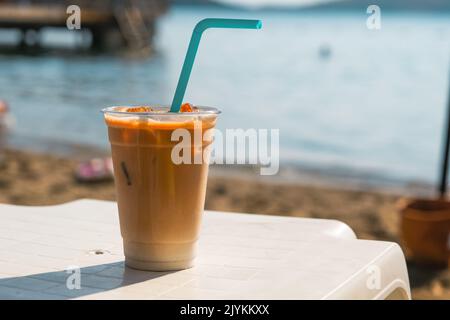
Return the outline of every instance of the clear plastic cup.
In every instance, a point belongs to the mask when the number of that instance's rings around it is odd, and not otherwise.
[[[208,171],[208,158],[210,153],[211,137],[204,133],[214,127],[219,113],[218,109],[207,107],[198,107],[197,111],[191,112],[170,113],[168,107],[152,107],[153,112],[126,112],[127,107],[110,107],[102,110],[104,114],[111,146],[120,222],[126,265],[132,268],[157,271],[185,269],[191,267],[195,258],[205,197]],[[198,163],[200,151],[202,161]],[[191,161],[186,161],[189,154]],[[183,160],[180,164],[180,155]]]

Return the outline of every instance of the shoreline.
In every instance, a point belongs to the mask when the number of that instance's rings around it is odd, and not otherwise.
[[[280,171],[274,176],[261,176],[259,172],[260,168],[256,165],[211,165],[209,175],[219,177],[231,177],[266,183],[278,183],[294,185],[345,189],[351,191],[361,190],[408,196],[414,196],[431,197],[435,195],[435,188],[430,182],[409,180],[398,178],[392,178],[381,172],[354,169],[347,167],[315,166],[302,163],[286,162],[288,163],[280,163]],[[48,154],[58,157],[69,158],[78,161],[82,161],[97,157],[110,157],[110,149],[91,145],[74,143],[52,139],[20,136],[13,134],[7,137],[6,144],[6,149],[43,154]]]

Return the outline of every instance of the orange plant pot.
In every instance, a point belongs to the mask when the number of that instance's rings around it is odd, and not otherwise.
[[[397,202],[401,217],[401,224],[400,229],[402,241],[406,251],[406,255],[419,263],[443,266],[445,265],[450,266],[450,202],[443,200],[411,199],[402,199]]]

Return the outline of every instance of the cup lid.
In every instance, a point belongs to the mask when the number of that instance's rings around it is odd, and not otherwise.
[[[137,106],[131,105],[129,106],[113,106],[105,108],[101,110],[104,114],[108,114],[122,116],[185,116],[208,115],[216,115],[222,112],[218,109],[213,107],[201,106],[194,106],[195,111],[191,112],[177,112],[179,113],[170,112],[170,106],[154,105],[143,106],[141,105]],[[152,109],[150,111],[136,112],[130,112],[126,110],[132,108],[138,108],[140,107],[147,107]]]

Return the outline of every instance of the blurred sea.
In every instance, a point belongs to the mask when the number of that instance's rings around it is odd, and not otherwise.
[[[216,30],[204,34],[185,100],[195,104],[215,106],[223,110],[218,128],[280,128],[281,164],[294,164],[321,169],[361,172],[408,181],[417,180],[433,183],[437,178],[440,148],[447,95],[450,57],[450,14],[382,13],[381,30],[375,31],[366,29],[366,12],[354,13],[247,12],[210,8],[175,7],[159,21],[155,42],[156,54],[150,59],[143,61],[104,56],[89,57],[27,56],[0,55],[0,99],[7,100],[17,121],[10,141],[18,146],[38,145],[44,141],[81,144],[108,149],[106,129],[99,111],[104,106],[127,104],[170,104],[192,29],[199,19],[206,17],[228,17],[259,18],[263,20],[263,29],[259,31]],[[77,37],[73,34],[48,31],[43,41],[76,43]]]

